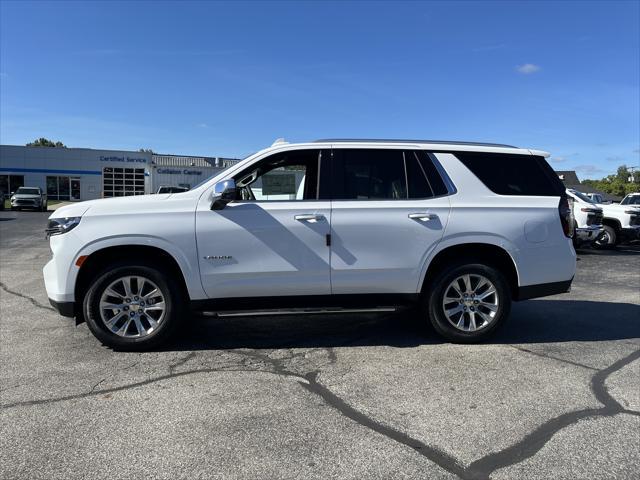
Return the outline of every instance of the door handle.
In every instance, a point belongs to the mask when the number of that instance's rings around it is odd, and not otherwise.
[[[408,213],[408,218],[425,222],[430,220],[434,220],[438,218],[439,217],[435,214],[423,213],[410,213],[409,215]]]
[[[313,223],[324,220],[325,219],[324,215],[318,214],[301,214],[293,216],[295,217],[293,218],[298,221],[306,221],[312,223]]]

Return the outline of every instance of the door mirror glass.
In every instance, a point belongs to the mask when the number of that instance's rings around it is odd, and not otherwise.
[[[228,179],[223,181],[219,182],[214,185],[213,200],[212,198],[211,210],[221,210],[230,202],[236,199],[236,185],[234,179]]]

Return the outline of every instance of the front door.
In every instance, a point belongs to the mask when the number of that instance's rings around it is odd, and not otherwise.
[[[450,210],[446,187],[426,152],[397,149],[356,149],[342,148],[333,150],[334,160],[332,175],[335,189],[332,204],[332,235],[331,280],[333,294],[397,293],[417,293],[422,268],[429,254],[442,238]]]
[[[273,155],[248,167],[233,177],[239,190],[238,199],[221,210],[210,210],[208,199],[200,203],[196,217],[196,232],[201,276],[204,289],[210,298],[321,295],[330,293],[330,248],[327,244],[331,218],[330,201],[320,199],[319,182],[322,154],[319,150],[297,150]]]
[[[78,178],[71,178],[71,200],[76,201],[80,200],[81,195],[80,188],[80,179]]]

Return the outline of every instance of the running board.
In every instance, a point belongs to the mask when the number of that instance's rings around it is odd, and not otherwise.
[[[392,306],[387,307],[357,308],[310,308],[288,309],[249,310],[227,311],[206,311],[200,312],[206,316],[216,316],[221,318],[230,317],[261,316],[303,315],[318,314],[342,314],[365,313],[371,313],[394,312],[398,310],[398,307]]]

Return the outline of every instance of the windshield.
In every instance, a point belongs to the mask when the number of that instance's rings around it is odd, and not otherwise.
[[[626,205],[640,205],[640,195],[630,195],[625,198],[621,203],[621,204]]]
[[[578,198],[583,201],[587,203],[594,204],[594,202],[588,197],[584,194],[580,192],[573,190],[569,190],[570,193]]]
[[[40,193],[39,189],[35,188],[27,188],[21,187],[16,192],[16,194],[18,194],[39,195]]]
[[[190,190],[194,190],[200,187],[206,183],[213,178],[221,174],[225,169],[219,171],[208,177],[199,183],[192,187],[191,188]],[[255,152],[248,155],[241,160],[236,163],[239,163],[247,159],[255,154]],[[229,168],[231,167],[226,167]]]

